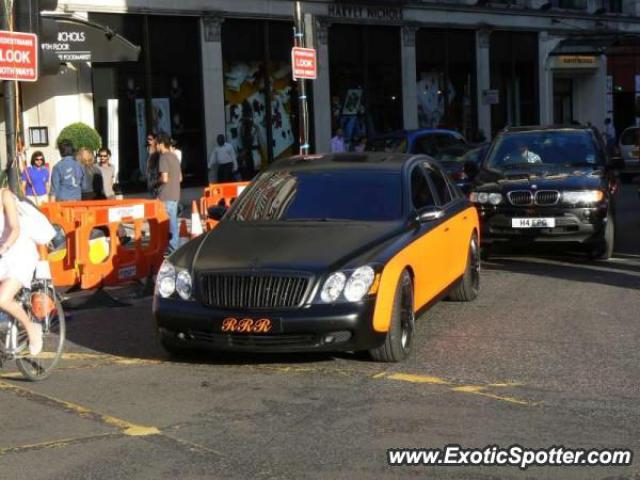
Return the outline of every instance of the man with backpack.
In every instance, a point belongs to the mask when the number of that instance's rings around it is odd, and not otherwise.
[[[53,167],[51,179],[52,195],[54,201],[77,201],[81,200],[82,194],[82,183],[84,175],[83,170],[74,157],[75,149],[70,140],[63,139],[59,142],[58,147],[62,159]]]

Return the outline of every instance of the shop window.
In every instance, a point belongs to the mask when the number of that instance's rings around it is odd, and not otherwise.
[[[537,34],[533,33],[500,31],[491,33],[490,47],[491,88],[499,91],[499,102],[492,106],[492,134],[507,126],[534,125],[539,122],[538,103],[538,46]]]
[[[222,28],[222,41],[224,68],[226,133],[228,141],[236,148],[241,174],[244,179],[250,179],[273,160],[293,154],[296,150],[297,140],[297,96],[291,74],[290,53],[293,42],[291,24],[281,22],[226,20]]]
[[[588,0],[556,0],[556,7],[563,9],[584,10],[588,9],[587,8],[587,4]]]
[[[361,26],[355,25],[331,25],[329,35],[330,79],[332,119],[332,129],[343,128],[346,148],[353,149],[360,138],[373,138],[402,128],[402,86],[400,52],[400,30],[396,27]]]
[[[418,109],[419,127],[424,128],[448,128],[458,131],[473,140],[477,136],[476,126],[475,87],[476,70],[475,63],[475,32],[460,30],[443,30],[421,29],[416,33],[416,45]]]

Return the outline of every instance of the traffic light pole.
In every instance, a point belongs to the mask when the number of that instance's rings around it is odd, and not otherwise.
[[[18,181],[14,166],[16,158],[16,82],[11,80],[5,80],[3,82],[5,125],[6,137],[6,168],[5,172],[8,180],[10,190],[17,195],[18,191]],[[0,29],[6,31],[10,30],[13,23],[13,10],[10,2],[3,2],[2,20],[0,25]]]
[[[306,88],[306,81],[301,78],[297,78],[298,88],[299,110],[299,151],[300,155],[305,155],[309,154],[310,145],[309,144],[309,115]],[[305,47],[304,32],[304,24],[301,1],[295,1],[294,29],[294,47]]]

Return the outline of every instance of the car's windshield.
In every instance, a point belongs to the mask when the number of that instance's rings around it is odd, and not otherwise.
[[[640,143],[640,128],[630,128],[625,130],[622,135],[620,141],[621,145],[626,146],[636,145]]]
[[[257,221],[387,221],[400,219],[402,211],[402,201],[401,178],[399,172],[384,170],[357,169],[351,170],[336,169],[327,171],[312,171],[300,172],[276,171],[263,173],[255,180],[248,191],[232,207],[227,219],[240,222]]]
[[[392,136],[390,137],[383,137],[375,138],[369,141],[367,146],[367,150],[370,151],[394,153],[405,153],[407,148],[407,141],[405,136]]]
[[[596,149],[594,139],[589,131],[550,130],[551,131],[538,131],[506,133],[499,136],[488,157],[486,167],[498,170],[535,168],[536,166],[555,167],[559,169],[582,166],[602,166],[603,160]]]

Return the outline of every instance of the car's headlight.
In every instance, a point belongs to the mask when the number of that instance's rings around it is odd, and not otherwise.
[[[499,205],[503,200],[502,194],[495,192],[471,192],[469,195],[469,200],[473,203]]]
[[[184,269],[176,269],[169,261],[165,260],[162,264],[156,279],[156,292],[163,298],[169,298],[176,292],[182,299],[187,300],[191,297],[192,291],[192,278],[188,271]]]
[[[600,190],[586,190],[582,191],[568,191],[562,192],[562,199],[563,203],[574,205],[582,204],[585,205],[597,203],[604,199],[604,193]]]
[[[375,271],[369,266],[363,266],[354,271],[349,278],[344,289],[344,297],[351,302],[358,302],[366,295],[374,281],[375,275]]]
[[[346,275],[341,272],[337,272],[330,275],[324,283],[320,296],[322,301],[326,303],[331,303],[337,300],[344,289],[346,282]]]
[[[176,284],[176,274],[175,267],[166,260],[162,264],[156,279],[156,288],[159,295],[164,298],[168,298],[175,292]]]
[[[191,297],[192,289],[192,280],[191,276],[187,270],[181,270],[176,277],[175,288],[178,294],[183,300],[187,300]]]

